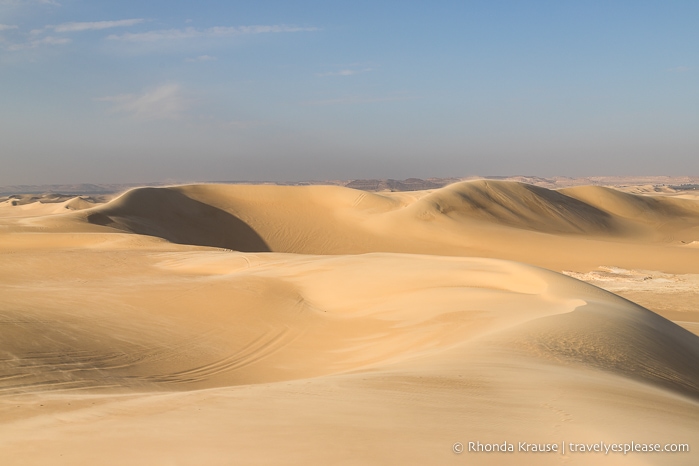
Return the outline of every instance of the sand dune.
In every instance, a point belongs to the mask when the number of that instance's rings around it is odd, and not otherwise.
[[[519,183],[515,183],[479,180],[479,181],[459,183],[437,191],[415,203],[412,209],[419,212],[417,217],[432,218],[440,214],[460,220],[471,221],[476,220],[515,228],[552,233],[583,234],[591,235],[619,233],[623,226],[603,210],[557,191]]]
[[[679,284],[663,292],[693,297],[699,250],[681,242],[698,240],[699,204],[687,199],[651,198],[600,188],[574,188],[554,191],[516,183],[479,181],[456,184],[433,191],[377,194],[338,187],[223,186],[211,185],[134,189],[101,206],[68,199],[47,208],[30,203],[3,207],[0,229],[0,443],[6,464],[561,464],[696,464],[696,453],[549,455],[452,452],[453,442],[636,442],[693,444],[699,431],[699,337],[692,332],[699,316],[691,307],[661,309],[668,316],[681,315],[680,325],[616,295],[572,277],[657,298],[662,281]]]
[[[76,196],[74,197],[63,196],[55,198],[42,199],[36,196],[18,196],[18,198],[11,198],[0,203],[0,217],[30,217],[57,214],[65,213],[66,210],[73,211],[91,208],[98,204],[94,198]]]
[[[699,202],[672,198],[651,199],[595,187],[556,191],[517,183],[480,180],[455,184],[438,190],[408,193],[369,193],[333,186],[286,187],[276,186],[200,185],[132,190],[108,204],[44,222],[42,228],[67,231],[86,228],[70,222],[87,223],[108,228],[85,231],[121,231],[156,236],[176,243],[209,246],[249,252],[279,252],[305,254],[353,254],[371,252],[397,252],[495,258],[520,261],[556,270],[571,269],[587,272],[601,265],[611,264],[632,269],[666,270],[675,273],[691,273],[697,269],[692,264],[699,263],[699,251],[679,248],[699,239]]]
[[[173,189],[142,188],[127,192],[116,200],[101,208],[88,212],[86,219],[92,224],[107,226],[134,233],[160,237],[174,243],[221,247],[245,251],[270,251],[263,240],[246,224],[233,215],[210,204],[201,202]]]
[[[104,214],[124,218],[146,218],[153,222],[164,219],[163,215],[200,220],[201,216],[214,215],[191,208],[192,200],[221,210],[263,230],[267,223],[290,222],[297,229],[304,220],[345,222],[348,228],[353,216],[378,217],[397,214],[426,222],[445,217],[465,222],[479,222],[553,234],[614,235],[630,235],[642,225],[657,227],[670,221],[687,222],[694,227],[698,227],[699,203],[690,200],[629,194],[606,187],[576,187],[556,191],[520,183],[478,180],[459,183],[433,191],[406,193],[368,193],[340,187],[321,186],[295,187],[220,185],[198,185],[168,188],[140,188],[127,193],[103,208]],[[187,204],[181,205],[186,196]]]
[[[486,333],[500,332],[514,326],[521,337],[520,324],[583,308],[563,320],[537,328],[536,342],[562,357],[583,358],[590,353],[595,361],[606,355],[633,374],[676,381],[673,387],[699,395],[699,385],[688,364],[699,358],[699,338],[660,317],[563,276],[519,264],[485,259],[461,259],[385,254],[325,258],[321,256],[279,256],[248,258],[242,255],[200,252],[193,254],[167,253],[164,261],[143,261],[131,256],[109,277],[81,285],[83,300],[74,297],[68,306],[44,303],[51,293],[39,291],[29,303],[20,293],[8,293],[6,300],[38,311],[3,309],[3,321],[8,335],[1,350],[14,357],[6,361],[0,391],[22,393],[52,389],[118,388],[187,389],[295,379],[354,370],[425,354],[437,353]],[[137,285],[119,286],[127,269],[151,269],[151,276],[140,272]],[[101,288],[116,295],[103,310],[92,309]],[[583,338],[590,335],[581,322],[604,329],[595,335],[595,347]],[[67,288],[63,280],[54,278],[54,287]],[[544,328],[564,333],[544,337]],[[675,375],[663,378],[661,367]],[[81,275],[71,271],[69,282]],[[603,366],[622,373],[621,367]]]
[[[559,191],[570,197],[577,199],[611,214],[639,224],[646,224],[649,228],[650,232],[664,234],[682,234],[687,225],[687,219],[694,235],[698,231],[694,222],[699,214],[699,204],[696,200],[666,197],[658,197],[629,194],[613,189],[604,187],[574,187]]]

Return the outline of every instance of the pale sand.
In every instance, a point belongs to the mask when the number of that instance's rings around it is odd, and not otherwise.
[[[0,447],[4,464],[585,464],[698,464],[697,453],[608,454],[452,453],[453,442],[600,442],[688,443],[696,451],[699,434],[699,356],[697,286],[699,268],[699,201],[623,193],[606,188],[588,187],[554,191],[515,183],[476,181],[425,192],[373,194],[336,187],[219,186],[209,185],[133,190],[102,206],[71,200],[51,205],[0,205]],[[572,277],[577,277],[639,301],[680,324]]]

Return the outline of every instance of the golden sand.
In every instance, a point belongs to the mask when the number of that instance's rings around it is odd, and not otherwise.
[[[522,442],[686,443],[699,450],[699,236],[699,200],[594,187],[553,190],[512,182],[470,181],[427,192],[371,193],[333,186],[304,187],[204,185],[135,189],[99,206],[80,198],[57,203],[0,203],[0,464],[114,465],[351,464],[699,464],[697,453],[580,454],[452,452],[452,444]]]

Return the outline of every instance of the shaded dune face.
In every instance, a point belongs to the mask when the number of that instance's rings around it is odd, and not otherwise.
[[[265,252],[270,250],[264,240],[247,224],[228,212],[190,198],[176,190],[161,188],[140,188],[127,193],[103,207],[97,209],[86,216],[88,222],[97,225],[107,226],[138,234],[160,237],[174,243],[217,247],[247,252]]]
[[[689,218],[699,215],[699,203],[688,199],[659,198],[648,196],[625,193],[608,187],[592,186],[581,186],[558,190],[561,194],[588,204],[612,215],[624,218],[650,222],[656,221],[661,219],[665,221],[675,219]]]
[[[434,211],[450,216],[471,218],[521,229],[569,234],[585,234],[589,235],[619,233],[624,231],[623,225],[606,212],[596,207],[556,191],[520,183],[477,181],[456,184],[440,190],[420,200],[419,204],[431,206]]]

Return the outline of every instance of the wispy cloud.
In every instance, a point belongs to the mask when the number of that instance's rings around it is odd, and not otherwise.
[[[130,19],[109,21],[83,22],[71,22],[53,26],[46,26],[46,29],[51,29],[58,33],[86,31],[91,30],[100,30],[119,27],[129,27],[144,22],[144,19],[139,18]]]
[[[32,33],[28,35],[21,32],[19,27],[15,25],[0,24],[0,32],[7,33],[10,38],[7,39],[0,35],[0,47],[5,50],[12,52],[37,48],[44,45],[52,46],[70,44],[71,39],[63,37],[58,37],[47,35]]]
[[[320,77],[339,76],[349,76],[367,72],[372,71],[372,68],[366,68],[362,69],[345,69],[337,71],[331,72],[319,73],[315,74]]]
[[[48,25],[38,29],[31,30],[28,35],[24,35],[25,42],[13,43],[5,47],[8,51],[15,51],[36,48],[42,45],[64,45],[72,42],[70,38],[45,35],[48,32],[58,33],[60,34],[65,33],[106,29],[120,27],[128,27],[143,22],[143,19],[132,19],[109,21],[85,22],[73,22],[56,25]],[[18,26],[10,25],[0,24],[0,31],[18,30]]]
[[[280,25],[257,25],[253,26],[223,27],[213,27],[205,29],[198,29],[191,27],[179,29],[156,30],[137,33],[127,33],[119,35],[114,34],[107,37],[107,39],[113,40],[133,42],[150,42],[174,40],[180,40],[196,38],[219,37],[226,37],[251,34],[278,33],[284,33],[317,31],[319,28],[311,27],[303,27]]]
[[[201,62],[214,61],[218,60],[217,57],[213,56],[205,55],[200,55],[200,56],[193,58],[188,58],[184,60],[187,62]]]
[[[417,97],[405,95],[396,95],[392,96],[370,97],[353,96],[334,99],[319,100],[302,102],[303,105],[308,106],[318,106],[341,105],[351,105],[372,103],[413,100],[417,99]]]
[[[223,123],[223,127],[239,129],[247,129],[255,127],[266,126],[270,123],[262,121],[256,120],[230,120],[232,121],[227,121]]]
[[[686,66],[676,66],[678,67],[671,68],[666,71],[670,72],[674,72],[679,73],[686,72],[690,70],[690,67]]]
[[[47,36],[40,39],[34,40],[29,41],[24,43],[14,44],[7,46],[7,50],[12,51],[16,51],[35,48],[44,45],[56,46],[57,45],[65,45],[72,42],[70,38],[58,37]]]
[[[145,92],[139,95],[131,94],[126,94],[97,98],[96,101],[113,103],[111,110],[114,113],[122,113],[138,119],[156,120],[163,119],[178,119],[182,117],[189,106],[189,101],[184,97],[182,89],[178,84],[165,84]]]
[[[61,6],[61,4],[54,0],[0,0],[0,6],[18,6],[36,4],[44,4],[56,6]]]

